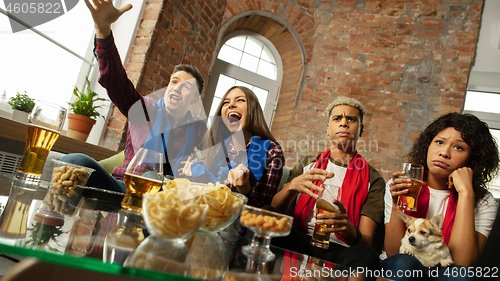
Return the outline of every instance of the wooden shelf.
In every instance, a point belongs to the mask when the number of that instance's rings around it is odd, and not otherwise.
[[[110,157],[118,152],[78,140],[62,135],[61,134],[51,150],[68,154],[71,153],[83,153],[93,158],[98,161]],[[7,118],[0,117],[0,137],[6,138],[24,143],[26,141],[27,125]]]

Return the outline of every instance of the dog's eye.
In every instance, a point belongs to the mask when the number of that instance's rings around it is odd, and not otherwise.
[[[409,226],[407,229],[408,232],[411,232],[411,230]]]
[[[421,229],[420,234],[425,235],[427,234],[426,231],[422,230]]]

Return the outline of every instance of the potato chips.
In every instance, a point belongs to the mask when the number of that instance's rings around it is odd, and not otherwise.
[[[158,192],[153,196],[148,193],[143,196],[143,208],[144,216],[150,232],[172,238],[185,238],[194,232],[200,225],[207,215],[208,207],[198,204],[193,200],[180,200],[178,193],[176,189],[169,189]]]
[[[150,209],[154,212],[153,216],[158,216],[158,222],[161,226],[158,225],[162,232],[171,237],[177,235],[182,235],[188,228],[192,227],[200,213],[195,207],[203,208],[208,207],[208,214],[201,228],[211,231],[219,231],[229,225],[238,215],[242,207],[246,203],[247,198],[240,194],[232,192],[228,187],[217,182],[215,185],[211,183],[205,184],[191,182],[187,179],[177,179],[164,182],[163,187],[163,191],[158,192],[154,197],[162,199],[161,204]]]

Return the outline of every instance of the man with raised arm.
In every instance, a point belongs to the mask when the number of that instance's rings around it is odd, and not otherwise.
[[[148,96],[143,96],[136,90],[126,74],[114,42],[111,26],[121,15],[133,7],[129,4],[119,9],[115,8],[110,0],[84,0],[92,15],[96,28],[95,48],[94,52],[98,60],[100,75],[98,81],[107,91],[109,97],[117,107],[128,119],[128,126],[123,165],[114,169],[111,176],[100,164],[93,159],[83,154],[72,154],[64,156],[61,160],[95,169],[88,181],[87,185],[100,188],[122,192],[127,192],[122,179],[127,166],[139,148],[143,147],[164,153],[166,162],[163,173],[172,175],[178,169],[181,159],[186,159],[192,152],[194,147],[198,147],[206,130],[206,123],[190,114],[190,108],[200,100],[200,94],[203,89],[204,80],[199,71],[193,66],[184,64],[176,65],[167,87],[154,93],[162,93],[158,101]]]

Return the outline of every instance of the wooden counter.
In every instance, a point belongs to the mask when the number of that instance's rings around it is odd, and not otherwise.
[[[83,153],[93,158],[98,161],[110,157],[118,152],[98,146],[62,135],[61,134],[51,150],[68,154],[71,153]],[[6,138],[24,143],[25,144],[28,125],[6,118],[0,117],[0,137]]]

